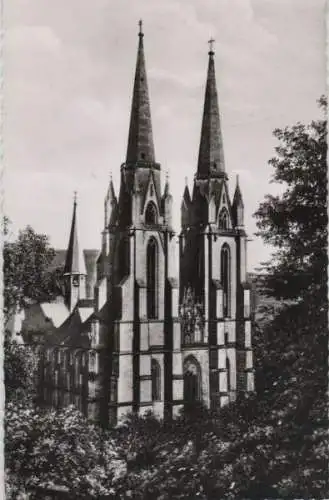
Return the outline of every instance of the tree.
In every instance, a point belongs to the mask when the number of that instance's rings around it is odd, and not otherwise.
[[[275,130],[273,135],[281,142],[276,148],[276,156],[269,161],[274,170],[273,181],[285,187],[283,194],[276,196],[268,195],[255,213],[259,234],[267,244],[271,244],[276,249],[270,262],[264,263],[268,276],[266,282],[268,293],[279,299],[298,299],[314,293],[320,298],[326,294],[327,238],[327,211],[326,207],[327,191],[327,120],[323,118],[306,125],[299,123],[293,126]],[[325,113],[327,108],[326,98],[322,97],[319,101],[321,110]]]
[[[101,429],[89,424],[82,414],[72,407],[68,407],[57,411],[41,410],[30,404],[15,401],[7,404],[5,426],[6,489],[6,498],[19,498],[19,493],[25,494],[37,489],[40,495],[34,498],[44,498],[46,490],[61,489],[68,492],[67,498],[79,499],[84,498],[114,498],[116,481],[126,472],[125,463],[120,459],[108,434],[104,433]]]
[[[31,398],[35,397],[37,388],[36,379],[38,374],[39,362],[39,358],[38,357],[31,347],[18,344],[7,337],[4,342],[4,365],[5,387],[6,402],[16,399],[32,400]]]
[[[267,273],[263,280],[266,294],[281,302],[281,306],[272,321],[262,324],[256,333],[255,346],[256,362],[260,368],[262,384],[259,398],[270,412],[263,419],[274,426],[274,433],[278,456],[284,466],[284,470],[280,470],[280,465],[274,460],[275,467],[268,467],[268,481],[273,481],[275,476],[281,480],[280,487],[292,497],[327,497],[328,478],[325,472],[328,458],[327,328],[327,245],[326,166],[327,146],[326,139],[327,123],[324,118],[307,125],[300,124],[273,132],[280,142],[276,149],[277,156],[269,161],[274,170],[273,180],[286,188],[280,196],[267,196],[255,214],[260,237],[275,247],[272,260],[264,264]],[[326,100],[322,97],[319,102],[322,110],[326,110]]]
[[[25,307],[29,304],[37,302],[48,301],[58,294],[59,290],[55,273],[50,271],[49,267],[54,257],[55,253],[51,247],[49,241],[48,236],[42,234],[38,234],[29,226],[25,229],[20,231],[16,241],[5,241],[4,246],[4,308],[5,320],[7,320],[15,313]],[[8,219],[4,223],[4,234],[8,233]]]

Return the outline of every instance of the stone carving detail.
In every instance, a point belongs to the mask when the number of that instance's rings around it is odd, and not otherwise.
[[[182,304],[180,306],[180,321],[182,326],[183,340],[183,344],[190,344],[199,343],[204,341],[204,333],[205,327],[204,312],[203,305],[195,300],[195,296],[191,288],[187,288],[184,293]]]

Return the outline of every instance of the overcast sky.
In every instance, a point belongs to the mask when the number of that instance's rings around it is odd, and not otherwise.
[[[4,127],[6,212],[18,229],[31,224],[35,230],[49,234],[54,247],[67,247],[74,189],[78,191],[80,243],[86,248],[99,248],[103,219],[103,202],[111,171],[118,193],[120,165],[125,160],[132,89],[136,59],[138,20],[142,17],[144,24],[146,61],[150,94],[156,158],[162,165],[163,174],[168,170],[170,174],[177,230],[180,222],[179,210],[186,175],[191,186],[197,162],[207,64],[208,38],[215,37],[216,68],[226,165],[232,193],[238,172],[245,204],[247,232],[253,240],[249,245],[248,258],[250,271],[268,256],[269,252],[253,234],[256,229],[252,215],[266,194],[274,189],[269,183],[272,172],[266,161],[273,155],[274,142],[272,130],[299,121],[307,122],[319,116],[316,100],[325,92],[325,0],[39,0],[5,0],[5,123]]]

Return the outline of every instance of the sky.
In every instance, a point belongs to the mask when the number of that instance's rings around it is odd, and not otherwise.
[[[277,143],[272,134],[272,130],[302,121],[306,123],[320,116],[316,100],[325,92],[325,0],[169,0],[4,0],[4,115],[5,211],[13,223],[13,231],[30,224],[37,232],[49,234],[52,246],[65,249],[68,242],[74,191],[78,192],[79,239],[83,248],[100,248],[104,200],[111,173],[118,194],[120,166],[125,160],[138,38],[138,19],[143,18],[144,39],[156,158],[162,165],[163,181],[168,171],[174,202],[175,229],[179,230],[181,200],[186,176],[191,187],[197,164],[208,55],[208,39],[214,38],[216,72],[226,167],[232,196],[238,173],[245,206],[245,225],[250,239],[248,251],[248,269],[254,270],[270,256],[271,249],[264,246],[260,238],[255,236],[256,226],[253,214],[267,193],[274,193],[277,187],[270,183],[272,169],[268,164]]]

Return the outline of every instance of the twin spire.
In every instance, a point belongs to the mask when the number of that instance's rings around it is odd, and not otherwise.
[[[139,162],[149,164],[155,163],[155,157],[152,128],[150,103],[147,80],[143,39],[144,35],[142,27],[142,21],[139,21],[139,40],[131,112],[126,164],[132,166]],[[215,73],[213,39],[209,41],[210,48],[204,106],[198,162],[197,179],[206,179],[216,177],[226,177],[225,170],[223,148]],[[65,274],[85,274],[85,266],[83,257],[79,250],[77,228],[77,201],[75,193],[71,229],[64,271]],[[242,198],[238,185],[235,197],[237,202],[241,204]]]
[[[213,47],[214,39],[209,40],[209,47],[210,45],[207,77],[202,124],[197,173],[197,178],[201,179],[217,177],[225,177],[225,171],[223,145],[221,130],[218,100],[215,71],[214,54]]]
[[[143,39],[144,35],[142,27],[142,21],[139,21],[139,40],[133,94],[131,112],[128,142],[126,161],[126,165],[133,165],[138,162],[155,163],[155,157],[151,117],[151,113],[146,71]],[[197,178],[202,179],[212,177],[226,177],[224,164],[223,143],[221,131],[218,100],[215,73],[213,39],[209,40],[209,60],[201,134],[197,174]]]
[[[147,80],[143,40],[144,34],[142,30],[142,21],[139,21],[139,38],[137,58],[133,93],[130,122],[126,162],[128,164],[134,164],[139,161],[150,163],[155,163],[155,158],[151,117],[150,103]]]

